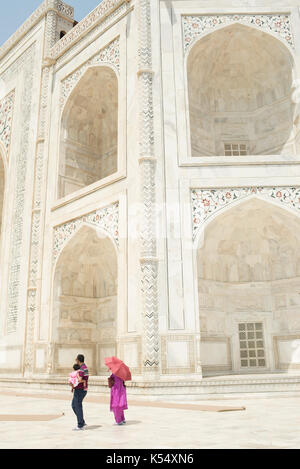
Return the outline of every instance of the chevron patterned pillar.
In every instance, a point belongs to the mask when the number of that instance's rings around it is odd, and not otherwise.
[[[155,206],[156,197],[155,190],[156,158],[154,154],[153,93],[153,78],[151,50],[151,17],[150,0],[140,0],[138,5],[139,23],[139,68],[138,72],[139,84],[139,103],[140,123],[139,146],[139,155],[142,211],[141,216],[141,282],[142,310],[144,331],[143,338],[143,371],[146,375],[159,373],[159,337],[158,314],[158,265],[156,239]]]

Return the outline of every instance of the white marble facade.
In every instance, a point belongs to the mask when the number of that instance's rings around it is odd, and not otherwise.
[[[74,27],[74,9],[59,0],[46,0],[0,49],[0,224],[1,230],[0,273],[0,378],[57,379],[67,373],[77,352],[85,353],[92,375],[105,378],[104,356],[118,354],[132,369],[136,383],[185,383],[215,375],[299,372],[300,368],[300,104],[300,0],[266,0],[103,0],[91,13]]]

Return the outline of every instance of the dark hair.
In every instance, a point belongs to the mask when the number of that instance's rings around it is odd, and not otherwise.
[[[78,370],[80,369],[80,365],[76,364],[74,364],[73,367],[73,369],[77,371]]]
[[[80,354],[77,356],[77,360],[82,363],[84,363],[84,355]]]

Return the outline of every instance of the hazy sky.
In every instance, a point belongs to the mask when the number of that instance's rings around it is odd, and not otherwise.
[[[1,0],[0,19],[0,45],[2,45],[16,30],[44,0],[11,0],[5,1]],[[103,0],[71,0],[64,2],[76,8],[74,14],[75,20],[79,21],[97,6]]]

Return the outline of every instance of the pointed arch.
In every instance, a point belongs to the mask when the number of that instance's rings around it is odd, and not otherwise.
[[[54,263],[53,266],[53,270],[55,271],[56,266],[64,250],[81,229],[85,227],[90,228],[96,232],[100,239],[101,238],[109,238],[112,243],[113,248],[114,246],[115,253],[118,257],[119,251],[119,247],[115,239],[110,232],[100,226],[85,221],[81,221],[77,228],[70,235],[64,242],[62,246],[62,247],[59,248],[59,251],[55,257]]]
[[[199,244],[199,239],[203,238],[204,232],[209,225],[217,218],[221,215],[234,208],[247,202],[252,199],[255,199],[263,201],[267,203],[272,207],[273,206],[278,207],[294,216],[299,219],[300,215],[300,210],[292,204],[284,204],[279,200],[277,200],[271,196],[261,195],[256,191],[246,196],[238,198],[223,206],[214,212],[210,214],[207,218],[202,220],[201,225],[197,229],[196,234],[194,237],[193,244],[196,250]],[[282,190],[288,188],[278,188],[278,191]]]
[[[247,249],[247,243],[250,243],[251,237],[255,238],[252,251],[259,251],[260,247],[259,240],[263,238],[271,240],[273,244],[276,242],[278,249],[284,249],[285,246],[289,245],[289,257],[281,267],[289,269],[297,261],[297,248],[298,236],[300,241],[300,214],[293,213],[285,208],[261,198],[254,196],[243,200],[238,203],[233,204],[218,213],[216,217],[207,221],[202,239],[198,239],[198,252],[205,249],[204,248],[208,241],[211,245],[213,241],[217,243],[219,239],[227,240],[225,244],[244,244]],[[216,243],[210,250],[212,257],[218,257],[221,252]],[[209,264],[211,259],[206,251],[202,257]],[[295,277],[300,276],[300,271],[298,272],[295,265],[295,270],[292,276]],[[272,260],[271,264],[267,266],[269,269],[272,262],[277,262],[277,258]],[[259,281],[254,274],[253,281]],[[218,276],[221,270],[214,272]],[[243,255],[240,261],[245,262]],[[300,254],[299,254],[299,268],[300,270]],[[269,280],[276,280],[270,276]],[[224,258],[221,264],[225,265]],[[276,229],[277,224],[280,228]]]
[[[298,143],[300,129],[294,128],[295,110],[290,97],[295,77],[294,60],[291,52],[285,44],[272,34],[240,23],[234,23],[209,32],[195,41],[188,51],[186,58],[187,94],[191,156],[236,156],[290,153],[295,154]]]
[[[68,241],[56,262],[53,281],[53,339],[57,353],[58,361],[55,365],[56,373],[65,373],[67,369],[66,361],[70,350],[82,349],[88,358],[92,374],[99,374],[104,371],[104,356],[116,353],[116,337],[118,294],[118,258],[115,244],[104,231],[88,224],[83,224]]]
[[[283,359],[274,337],[285,336],[288,341],[291,333],[300,328],[300,318],[298,314],[300,303],[299,291],[300,287],[300,254],[297,247],[300,242],[300,218],[299,214],[263,198],[255,196],[251,196],[228,206],[206,221],[202,238],[198,237],[195,252],[196,289],[198,297],[197,303],[201,332],[203,337],[202,352],[202,361],[205,373],[210,374],[234,371],[240,373],[276,371]],[[295,339],[291,336],[291,345]]]
[[[265,34],[270,36],[277,41],[282,48],[282,50],[289,53],[291,66],[295,66],[295,54],[293,48],[289,46],[285,38],[280,35],[275,33],[271,30],[264,29],[254,24],[256,23],[246,24],[239,20],[234,20],[230,23],[215,25],[213,31],[212,29],[208,29],[202,32],[201,35],[197,35],[189,44],[186,50],[185,61],[187,61],[189,55],[196,44],[203,39],[217,31],[221,31],[227,28],[237,25],[247,28],[255,30],[260,33]]]
[[[65,115],[66,109],[70,109],[69,103],[77,92],[77,88],[80,86],[82,78],[84,78],[86,73],[92,70],[110,69],[115,75],[118,82],[118,87],[120,84],[120,77],[118,68],[111,63],[103,62],[104,63],[90,64],[84,64],[81,68],[74,72],[70,75],[65,78],[66,84],[64,85],[62,101],[61,112],[61,116]]]
[[[60,155],[58,177],[58,198],[64,197],[109,176],[118,171],[118,77],[112,66],[100,65],[88,67],[71,93],[64,106],[61,119],[60,146]]]

